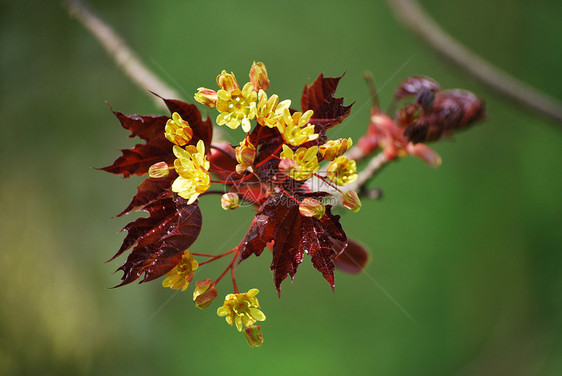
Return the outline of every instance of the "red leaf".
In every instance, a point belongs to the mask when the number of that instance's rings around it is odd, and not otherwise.
[[[352,240],[348,240],[348,246],[344,250],[344,251],[334,258],[334,261],[337,269],[338,269],[351,274],[358,274],[362,272],[368,263],[370,258],[369,252],[367,251],[366,247],[357,242]]]
[[[317,133],[323,132],[327,129],[339,124],[349,115],[352,105],[346,106],[343,105],[344,98],[337,98],[333,96],[340,80],[343,76],[335,78],[325,78],[321,73],[316,80],[309,86],[305,85],[301,99],[301,105],[302,111],[313,110],[314,113],[310,123],[317,125],[315,129]]]
[[[156,202],[156,201],[166,197],[172,197],[171,186],[177,175],[173,169],[168,176],[164,178],[152,179],[154,178],[148,178],[139,185],[137,189],[137,193],[125,210],[116,216],[122,216],[140,208],[147,206]]]
[[[170,116],[144,115],[126,115],[112,110],[119,120],[124,128],[131,131],[130,137],[139,137],[144,140],[146,144],[137,144],[134,148],[122,150],[122,155],[112,165],[101,169],[111,173],[122,174],[124,178],[133,175],[145,175],[152,164],[163,161],[171,165],[175,158],[172,151],[173,144],[166,139],[164,135],[165,125]],[[208,151],[212,138],[212,121],[208,118],[203,122],[201,114],[195,105],[190,104],[175,100],[171,100],[162,98],[172,113],[177,111],[183,119],[189,122],[194,134],[189,144],[196,145],[199,140],[203,140]]]
[[[282,281],[289,275],[293,278],[305,252],[310,255],[314,267],[321,272],[326,280],[334,287],[334,276],[333,271],[335,267],[333,258],[344,250],[347,244],[347,238],[339,222],[339,216],[332,215],[328,205],[326,213],[320,220],[300,215],[297,203],[291,198],[284,194],[278,194],[269,198],[260,208],[249,230],[239,246],[241,262],[252,254],[259,256],[268,242],[273,241],[273,257],[271,268],[274,272],[274,282],[279,294]],[[316,194],[308,194],[304,197],[319,196]]]
[[[149,217],[140,218],[130,223],[123,229],[129,232],[120,249],[112,259],[118,256],[135,244],[125,263],[118,270],[123,270],[122,282],[117,287],[133,282],[144,274],[143,282],[148,282],[165,274],[179,263],[182,253],[191,246],[198,236],[202,225],[202,219],[200,210],[197,204],[186,205],[187,200],[179,197],[172,198],[166,197],[152,201],[143,208],[149,213]]]
[[[122,150],[122,156],[116,159],[112,165],[101,169],[114,174],[122,174],[124,178],[133,175],[137,175],[141,176],[147,173],[150,166],[155,163],[162,161],[169,163],[173,161],[172,145],[164,136],[164,128],[169,117],[152,115],[143,116],[137,115],[125,115],[116,111],[112,111],[117,117],[124,128],[131,131],[130,137],[138,136],[147,142],[144,144],[137,144],[134,148]]]

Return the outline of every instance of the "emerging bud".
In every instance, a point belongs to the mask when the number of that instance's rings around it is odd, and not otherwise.
[[[343,196],[342,204],[347,208],[353,211],[354,212],[358,212],[360,209],[362,205],[360,200],[356,192],[354,191],[348,191],[350,192],[346,192]]]
[[[239,207],[239,197],[236,193],[230,192],[222,195],[221,200],[221,205],[224,210],[231,210],[235,209]]]
[[[327,175],[328,179],[339,186],[343,186],[350,183],[354,181],[358,178],[356,166],[356,162],[354,160],[350,160],[344,156],[340,156],[333,161],[329,166],[327,171]]]
[[[169,167],[167,163],[165,162],[159,162],[150,166],[148,172],[150,178],[162,178],[168,176],[169,172]]]
[[[306,217],[312,217],[317,219],[321,219],[324,214],[326,209],[321,202],[313,198],[307,197],[302,200],[299,205],[299,210],[300,214]]]
[[[240,90],[240,87],[235,77],[234,73],[227,74],[225,70],[223,70],[216,80],[218,85],[220,86],[222,90],[224,90],[229,93],[230,93],[236,90]]]
[[[203,309],[207,308],[214,300],[218,294],[215,284],[211,279],[204,279],[206,280],[196,282],[196,287],[193,294],[193,299],[195,304],[198,308]]]
[[[259,62],[258,63],[254,62],[251,68],[249,76],[255,92],[257,92],[261,89],[265,91],[269,88],[270,84],[265,66],[263,63]]]
[[[327,141],[327,142],[319,147],[320,152],[326,160],[332,161],[338,157],[342,155],[351,147],[353,143],[351,138],[345,139],[339,138],[341,139]]]
[[[261,347],[263,343],[263,336],[260,325],[254,325],[244,329],[244,335],[248,343],[252,348],[257,347]]]
[[[165,137],[171,142],[179,146],[183,146],[189,143],[193,136],[193,131],[188,122],[182,119],[180,115],[176,112],[174,112],[171,119],[168,120],[165,127]]]
[[[217,102],[218,98],[217,92],[213,90],[202,87],[200,87],[199,89],[198,87],[198,91],[199,92],[194,95],[195,100],[204,105],[210,108],[214,108]]]

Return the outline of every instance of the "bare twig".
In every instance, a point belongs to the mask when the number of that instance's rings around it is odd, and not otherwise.
[[[137,55],[111,27],[107,24],[86,4],[80,0],[62,0],[63,5],[65,5],[70,15],[78,20],[98,41],[105,49],[108,54],[131,80],[153,99],[157,106],[165,108],[164,102],[157,97],[150,93],[150,91],[157,93],[165,98],[181,99],[181,95],[175,90],[164,82],[149,69],[145,66]]]
[[[489,88],[517,104],[556,121],[562,124],[562,104],[554,99],[539,91],[527,84],[520,81],[492,65],[466,48],[450,36],[434,22],[431,18],[418,4],[416,0],[386,0],[401,20],[417,35],[444,57]]]
[[[354,182],[344,187],[344,191],[358,191],[379,171],[384,167],[389,160],[383,152],[381,152],[373,157],[369,162],[367,166],[358,174],[358,179]]]

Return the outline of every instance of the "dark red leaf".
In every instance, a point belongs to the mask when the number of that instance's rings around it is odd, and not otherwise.
[[[137,115],[125,115],[117,111],[113,111],[121,123],[124,128],[131,131],[130,137],[139,137],[147,142],[144,144],[137,144],[134,148],[122,150],[122,156],[116,159],[112,165],[101,169],[114,174],[122,174],[124,178],[133,175],[145,175],[152,164],[163,161],[169,163],[173,162],[174,158],[172,151],[172,145],[164,136],[164,128],[169,117],[150,115],[145,116]]]
[[[344,98],[334,98],[334,94],[338,85],[339,81],[343,76],[335,78],[324,77],[321,73],[316,80],[309,86],[305,85],[301,99],[301,107],[303,113],[308,110],[313,110],[314,114],[309,122],[316,125],[315,129],[317,133],[322,133],[326,130],[341,123],[350,113],[352,105],[346,106],[343,105]]]
[[[334,261],[337,269],[352,274],[358,274],[362,272],[368,263],[370,258],[369,253],[366,248],[366,247],[357,242],[352,240],[348,240],[348,246],[344,250],[344,251],[334,258]]]
[[[134,210],[136,210],[149,205],[165,197],[172,197],[171,186],[177,175],[173,169],[168,176],[169,177],[155,179],[151,178],[148,178],[139,185],[137,189],[137,193],[124,211],[117,215],[122,216],[129,213]]]
[[[124,228],[128,233],[120,249],[112,259],[118,256],[136,244],[123,265],[118,270],[123,270],[122,282],[117,287],[133,282],[144,274],[143,282],[148,282],[165,274],[180,262],[182,253],[191,246],[198,236],[202,225],[201,211],[196,203],[187,206],[187,200],[179,197],[165,197],[152,201],[142,209],[147,211],[149,215],[130,223]]]
[[[333,271],[335,267],[333,258],[342,252],[347,244],[347,238],[339,222],[339,216],[332,215],[330,207],[326,207],[326,214],[320,220],[300,215],[298,205],[293,199],[284,194],[278,194],[269,198],[260,208],[249,230],[239,246],[241,262],[252,254],[259,256],[268,242],[273,242],[273,257],[271,268],[274,272],[274,282],[279,294],[282,281],[289,275],[293,278],[305,252],[310,255],[314,267],[321,272],[326,280],[334,287],[334,276]],[[314,196],[312,193],[304,196]]]

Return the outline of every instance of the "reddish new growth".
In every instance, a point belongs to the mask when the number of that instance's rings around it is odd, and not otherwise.
[[[217,313],[240,330],[246,325],[245,336],[252,347],[260,346],[263,341],[261,326],[253,324],[266,319],[259,309],[256,288],[241,294],[236,283],[236,265],[252,255],[260,256],[265,248],[271,248],[274,285],[280,294],[282,281],[288,277],[294,277],[306,253],[313,265],[334,289],[334,268],[358,274],[368,262],[368,255],[364,247],[348,239],[332,207],[337,203],[357,213],[361,206],[359,195],[346,187],[358,179],[356,162],[343,155],[352,145],[352,139],[327,140],[327,130],[338,125],[348,117],[351,107],[343,104],[343,98],[333,97],[340,79],[320,76],[309,86],[305,86],[301,99],[301,112],[291,108],[290,100],[280,101],[276,94],[268,96],[265,92],[271,85],[263,63],[254,63],[250,72],[250,81],[241,88],[235,76],[224,71],[217,77],[219,91],[200,87],[194,98],[208,107],[219,111],[216,123],[229,127],[241,135],[240,144],[212,143],[213,125],[210,117],[204,120],[196,106],[175,100],[163,99],[172,116],[149,116],[127,115],[114,111],[123,127],[146,142],[122,151],[122,156],[104,170],[124,177],[150,175],[140,185],[130,204],[119,216],[141,210],[149,213],[124,227],[128,233],[114,258],[128,251],[128,257],[118,270],[124,271],[119,287],[140,279],[146,282],[165,276],[164,287],[186,290],[195,274],[200,275],[206,264],[228,257],[224,271],[213,280],[205,277],[197,279],[193,302],[200,308],[209,307],[217,295],[216,285],[229,273],[234,293],[227,296]],[[380,149],[384,154],[384,163],[409,154],[417,155],[434,167],[440,163],[440,157],[421,142],[435,141],[482,118],[484,113],[482,103],[468,91],[441,91],[436,83],[428,78],[412,77],[403,82],[395,92],[395,106],[402,104],[392,118],[373,106],[370,125],[352,153],[357,161]],[[226,210],[232,210],[247,202],[256,208],[256,214],[246,234],[234,249],[217,254],[195,252],[192,247],[202,229],[202,217],[198,201],[216,193],[223,195],[214,199]],[[414,98],[413,103],[403,104],[402,99]],[[324,160],[327,167],[319,169]]]

